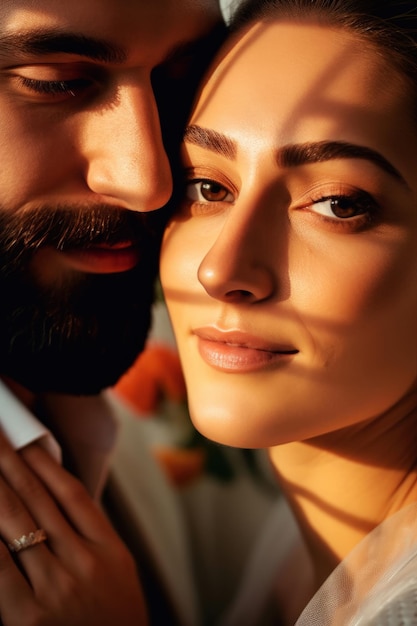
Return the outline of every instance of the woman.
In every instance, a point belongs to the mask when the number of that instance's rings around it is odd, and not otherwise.
[[[276,584],[283,624],[293,624],[308,599],[314,596],[298,624],[384,624],[401,612],[404,624],[417,624],[417,408],[416,404],[417,338],[416,240],[417,230],[417,11],[415,2],[388,0],[249,0],[238,10],[231,25],[235,33],[220,54],[198,97],[183,143],[186,189],[181,207],[166,231],[161,258],[161,277],[185,373],[192,419],[204,435],[227,445],[268,448],[277,477],[295,515],[308,556],[302,567],[312,569],[295,604],[285,589],[298,586],[282,576]]]

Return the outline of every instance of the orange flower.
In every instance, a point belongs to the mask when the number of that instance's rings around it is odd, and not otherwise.
[[[165,397],[175,402],[182,402],[186,396],[186,388],[178,355],[175,349],[165,344],[154,343],[148,345],[128,371],[122,377],[114,387],[114,391],[141,413],[156,413],[161,399]]]
[[[185,486],[190,483],[196,478],[203,473],[206,457],[206,453],[204,449],[200,448],[187,449],[183,448],[174,448],[166,446],[154,446],[153,453],[159,462],[162,468],[165,472],[169,480],[176,486]]]

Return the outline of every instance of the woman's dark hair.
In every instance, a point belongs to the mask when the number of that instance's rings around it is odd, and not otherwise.
[[[410,79],[414,88],[417,114],[417,0],[243,0],[232,17],[230,27],[232,31],[240,30],[259,20],[289,19],[300,22],[312,22],[329,26],[339,27],[357,34],[374,46],[399,69],[401,73]]]

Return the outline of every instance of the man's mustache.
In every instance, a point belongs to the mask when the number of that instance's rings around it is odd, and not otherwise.
[[[34,251],[39,248],[50,246],[60,250],[89,247],[101,244],[115,245],[121,242],[130,241],[134,244],[140,245],[144,238],[155,237],[155,220],[150,215],[106,205],[85,206],[81,205],[73,206],[61,205],[52,207],[45,205],[41,207],[18,211],[12,214],[5,211],[0,211],[0,237],[2,241],[2,252],[7,254],[12,252],[14,257]]]

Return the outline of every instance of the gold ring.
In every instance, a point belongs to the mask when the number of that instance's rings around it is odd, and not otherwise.
[[[12,541],[8,543],[8,547],[10,551],[16,553],[29,548],[33,546],[43,542],[47,540],[47,536],[45,530],[41,529],[38,529],[26,535],[23,535],[19,538]]]

